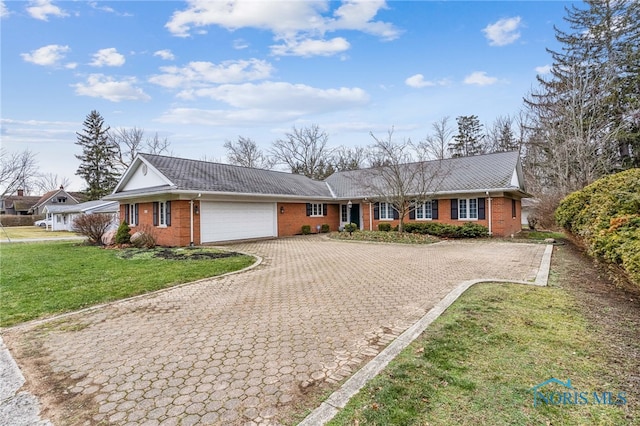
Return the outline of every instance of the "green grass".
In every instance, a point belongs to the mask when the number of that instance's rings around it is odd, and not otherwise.
[[[48,242],[44,243],[26,243],[4,244],[0,247],[0,325],[6,327],[22,322],[59,313],[67,312],[164,288],[174,285],[241,269],[252,264],[256,259],[243,255],[209,260],[193,258],[170,260],[153,257],[150,253],[142,254],[134,248],[130,257],[119,250],[111,250],[70,242]],[[179,253],[189,253],[189,249],[179,249]],[[198,249],[208,251],[215,249]]]
[[[470,289],[387,367],[384,371],[365,386],[332,421],[330,425],[539,425],[588,424],[609,425],[628,424],[623,407],[597,405],[533,406],[532,387],[552,377],[565,381],[569,379],[578,391],[617,391],[616,384],[606,373],[607,362],[599,340],[575,306],[574,300],[562,289],[499,284],[481,284]],[[549,385],[544,391],[565,391],[557,385]]]
[[[560,232],[544,231],[532,231],[527,229],[523,229],[520,237],[531,240],[543,240],[548,238],[552,238],[557,240],[559,239],[563,239],[567,236]]]
[[[34,226],[29,226],[9,227],[5,226],[5,227],[0,228],[0,241],[5,241],[17,239],[27,239],[50,238],[61,238],[76,237],[80,235],[71,232],[65,231],[57,231],[45,230],[45,228]]]

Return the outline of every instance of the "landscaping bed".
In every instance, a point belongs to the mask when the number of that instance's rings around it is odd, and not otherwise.
[[[384,231],[359,231],[361,230],[351,233],[347,232],[333,232],[329,234],[329,238],[340,240],[355,241],[383,242],[388,243],[423,244],[429,244],[441,241],[435,236],[427,235],[393,231],[386,232]]]

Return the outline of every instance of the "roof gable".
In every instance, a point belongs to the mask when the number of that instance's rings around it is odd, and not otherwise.
[[[77,204],[78,200],[65,190],[61,187],[60,189],[50,191],[44,194],[33,207],[35,209],[39,207],[47,204],[51,202],[56,203],[58,198],[63,197],[71,200],[73,204]]]
[[[114,193],[119,192],[137,190],[147,188],[167,186],[169,187],[174,186],[170,179],[157,169],[146,159],[144,155],[138,155],[127,170],[114,190]]]

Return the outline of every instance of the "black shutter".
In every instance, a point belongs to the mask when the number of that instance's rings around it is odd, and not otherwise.
[[[414,207],[409,210],[409,220],[415,220],[416,218],[416,208],[418,208],[419,204],[420,203],[415,202],[414,205]]]
[[[139,224],[139,204],[137,203],[135,204],[134,205],[134,224],[137,225]]]
[[[377,201],[374,205],[374,219],[377,220],[379,219],[379,204]]]
[[[153,226],[158,226],[158,219],[159,203],[157,202],[153,202]]]
[[[124,222],[128,224],[130,224],[129,211],[129,204],[124,204]]]
[[[311,203],[307,203],[306,206],[306,216],[311,216],[312,212],[312,208]]]
[[[478,219],[482,220],[485,219],[485,198],[478,198]]]
[[[396,207],[392,207],[393,211],[393,219],[398,220],[399,218],[399,211],[394,208]]]
[[[322,205],[323,209],[323,216],[327,216],[328,212],[327,213],[328,207],[327,203]]]
[[[458,199],[452,199],[450,200],[451,204],[451,219],[458,219]]]
[[[171,201],[168,201],[165,203],[166,209],[165,215],[166,219],[166,224],[167,226],[171,226]]]
[[[438,219],[438,200],[432,200],[432,219]]]

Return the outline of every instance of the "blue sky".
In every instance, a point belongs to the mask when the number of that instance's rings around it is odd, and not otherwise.
[[[98,110],[111,128],[141,127],[149,137],[156,133],[169,139],[174,156],[225,160],[224,141],[248,136],[264,149],[293,129],[317,124],[329,134],[329,145],[364,146],[372,143],[370,132],[383,137],[393,125],[395,138],[419,141],[431,133],[431,123],[448,115],[454,128],[456,116],[476,114],[486,126],[500,116],[517,114],[528,91],[535,85],[536,75],[546,73],[551,62],[545,48],[557,49],[553,26],[565,27],[563,19],[568,2],[551,1],[462,2],[353,0],[338,2],[316,1],[125,1],[103,2],[34,0],[1,2],[1,146],[11,152],[27,148],[37,153],[42,172],[63,175],[74,181],[71,189],[81,189],[84,182],[74,174],[79,164],[73,155],[79,153],[75,135],[90,110]]]

